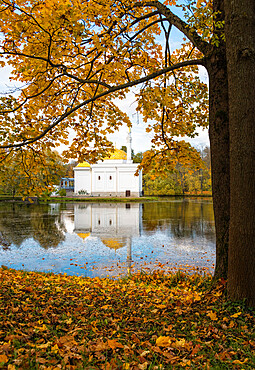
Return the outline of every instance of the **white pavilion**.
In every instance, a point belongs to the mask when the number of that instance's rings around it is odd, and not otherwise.
[[[94,196],[125,197],[138,197],[142,195],[142,173],[140,170],[138,176],[135,176],[138,164],[133,163],[131,156],[131,146],[132,140],[130,130],[127,137],[127,153],[119,149],[115,149],[113,153],[111,153],[109,157],[95,164],[90,164],[86,162],[79,163],[74,169],[74,193],[78,195],[83,194]]]

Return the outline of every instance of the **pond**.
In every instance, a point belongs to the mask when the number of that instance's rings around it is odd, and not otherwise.
[[[195,269],[213,272],[215,257],[215,235],[212,199],[178,199],[172,198],[168,200],[139,203],[64,203],[36,205],[32,204],[10,203],[4,202],[0,203],[0,264],[16,269],[61,273],[94,277],[115,277],[140,268],[146,271],[160,268],[170,269],[190,267],[191,271]]]

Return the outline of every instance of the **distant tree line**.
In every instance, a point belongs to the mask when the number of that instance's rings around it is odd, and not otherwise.
[[[200,150],[200,154],[202,162],[201,168],[197,170],[185,167],[178,163],[172,171],[166,171],[164,176],[156,174],[153,169],[148,172],[143,174],[143,185],[144,195],[165,195],[206,194],[211,194],[212,189],[211,186],[211,171],[210,148],[207,146]],[[134,162],[138,163],[141,156],[141,153],[137,153],[134,157]]]

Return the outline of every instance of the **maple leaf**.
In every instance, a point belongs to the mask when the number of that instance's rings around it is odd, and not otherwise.
[[[209,311],[207,314],[207,316],[209,316],[211,320],[215,321],[218,320],[216,313],[212,311]]]
[[[52,347],[51,348],[51,352],[55,354],[59,352],[59,348],[57,344],[56,344]]]
[[[112,349],[115,350],[117,348],[124,348],[124,346],[119,342],[115,339],[110,340],[109,338],[107,341],[108,346]]]
[[[168,336],[161,336],[157,338],[156,341],[156,345],[159,346],[166,347],[170,346],[171,342],[171,338]]]
[[[4,354],[0,354],[0,363],[4,363],[8,362],[8,357]]]

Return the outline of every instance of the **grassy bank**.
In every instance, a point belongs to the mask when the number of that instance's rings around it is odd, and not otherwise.
[[[128,198],[122,197],[93,197],[79,196],[67,197],[69,196],[61,197],[59,196],[55,197],[51,197],[46,199],[42,199],[38,198],[40,203],[47,202],[52,202],[56,203],[61,202],[61,203],[66,202],[86,202],[115,203],[113,202],[120,203],[145,202],[154,201],[166,201],[170,199],[181,198],[181,199],[190,198],[206,198],[210,199],[212,197],[209,195],[176,195],[172,196],[154,196],[132,197],[126,197]]]
[[[17,271],[2,267],[0,273],[0,367],[10,370],[21,369],[174,369],[255,369],[254,313],[245,307],[243,303],[229,303],[225,296],[225,281],[220,281],[215,289],[211,287],[211,276],[190,275],[182,273],[164,275],[163,271],[148,275],[140,273],[119,280],[82,278],[59,275]]]
[[[210,199],[212,196],[203,194],[197,195],[193,194],[191,195],[177,195],[169,196],[171,195],[163,196],[164,195],[156,196],[158,195],[153,196],[133,197],[101,197],[71,196],[73,197],[66,196],[42,197],[38,197],[37,200],[40,203],[50,203],[55,202],[53,203],[74,202],[93,202],[112,203],[116,202],[121,203],[142,202],[155,201],[165,201],[169,199],[180,198],[184,199],[187,198],[206,198]],[[20,196],[0,195],[0,201],[19,202],[24,202],[29,203],[29,200],[25,200]],[[33,203],[33,201],[30,202]]]
[[[111,203],[115,202],[122,203],[141,202],[152,201],[156,201],[160,199],[157,197],[150,197],[152,196],[145,197],[127,197],[129,198],[121,197],[106,197],[108,198],[100,197],[91,197],[79,196],[67,197],[69,196],[63,197],[58,197],[51,197],[47,199],[39,199],[39,203],[46,202],[52,202],[56,203],[61,202],[91,202],[96,203],[94,202]]]
[[[127,203],[136,202],[157,201],[162,199],[156,196],[140,197],[130,197],[126,198],[118,197],[109,197],[105,198],[101,197],[97,197],[75,196],[70,197],[66,196],[62,197],[60,196],[56,196],[54,197],[46,197],[48,198],[42,197],[38,197],[37,200],[40,203],[53,203],[76,202],[93,202],[93,203],[97,202],[114,203],[112,202]],[[17,196],[13,197],[8,195],[0,195],[0,201],[19,202],[24,202],[29,203],[29,200],[24,200],[21,196]],[[33,201],[30,202],[33,203]]]

